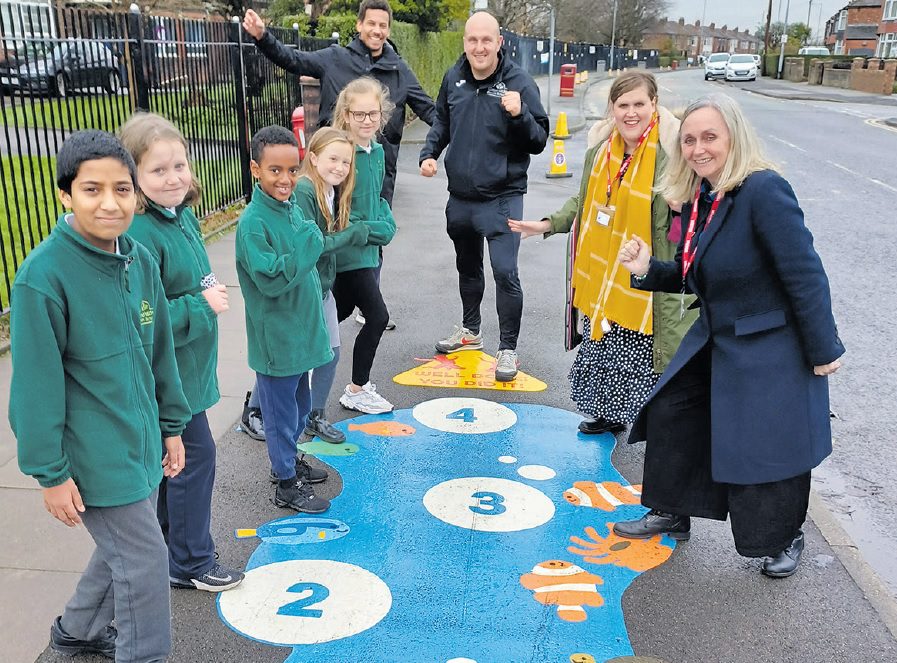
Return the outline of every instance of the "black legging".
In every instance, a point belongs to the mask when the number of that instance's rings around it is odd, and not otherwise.
[[[381,337],[389,320],[389,314],[381,294],[374,268],[365,268],[338,273],[333,284],[332,292],[336,302],[338,319],[340,323],[351,315],[356,307],[360,310],[365,319],[365,323],[357,335],[353,351],[352,382],[360,387],[369,382],[371,369]]]

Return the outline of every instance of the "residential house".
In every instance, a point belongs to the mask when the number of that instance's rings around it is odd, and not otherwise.
[[[714,52],[759,53],[762,48],[762,41],[747,30],[728,29],[727,24],[718,29],[714,23],[704,26],[698,21],[688,25],[682,17],[675,21],[662,18],[644,33],[641,48],[655,49],[664,53],[671,52],[678,57],[684,57],[696,63],[699,56],[704,57]]]
[[[880,31],[890,25],[893,32],[897,30],[894,26],[897,21],[883,21],[883,13],[886,4],[889,12],[897,18],[897,3],[893,0],[852,0],[827,21],[825,43],[835,55],[873,56],[880,51]],[[888,44],[891,49],[894,40],[889,40]]]

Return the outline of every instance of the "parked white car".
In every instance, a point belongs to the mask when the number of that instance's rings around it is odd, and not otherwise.
[[[811,47],[803,47],[798,50],[798,55],[808,55],[827,56],[831,55],[827,47],[815,46]]]
[[[712,54],[706,58],[704,63],[705,75],[704,73],[705,80],[709,80],[717,78],[723,78],[725,75],[725,70],[726,64],[730,56],[728,52],[721,52]]]
[[[730,56],[726,63],[724,77],[726,81],[753,81],[757,79],[758,73],[758,66],[752,54],[735,54]]]

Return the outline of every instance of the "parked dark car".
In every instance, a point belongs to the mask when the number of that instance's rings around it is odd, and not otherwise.
[[[67,40],[57,45],[49,52],[27,60],[15,70],[5,74],[0,74],[0,84],[11,89],[19,89],[32,93],[45,93],[63,97],[76,90],[82,89],[101,88],[114,95],[121,89],[121,78],[118,58],[101,42]]]

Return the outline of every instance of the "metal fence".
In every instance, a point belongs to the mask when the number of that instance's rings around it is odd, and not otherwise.
[[[595,71],[599,69],[608,70],[610,66],[611,46],[578,42],[565,42],[556,40],[554,44],[553,73],[559,73],[561,65],[573,63],[578,65],[579,70]],[[550,43],[549,39],[524,36],[503,30],[502,34],[510,56],[527,71],[532,75],[547,75],[549,71],[549,59]],[[640,67],[658,67],[659,51],[647,49],[624,49],[619,47],[614,49],[613,58],[614,69]]]
[[[251,189],[248,148],[252,133],[268,123],[289,126],[292,110],[302,102],[299,81],[261,56],[237,23],[220,20],[197,20],[141,14],[62,9],[51,12],[33,5],[22,5],[15,15],[0,13],[0,87],[2,184],[0,188],[0,310],[8,310],[11,280],[27,253],[49,234],[62,209],[55,192],[55,156],[67,134],[87,127],[115,132],[135,110],[150,110],[168,117],[188,138],[193,168],[204,192],[196,213],[202,217],[244,199]],[[309,51],[329,45],[331,41],[302,38],[293,30],[271,29],[283,41]]]

